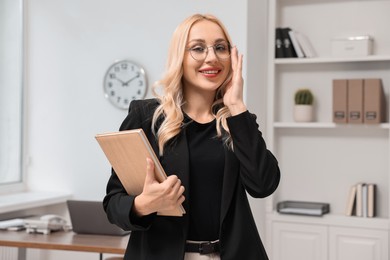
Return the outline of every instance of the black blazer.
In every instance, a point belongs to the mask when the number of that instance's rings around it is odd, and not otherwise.
[[[279,184],[280,173],[277,161],[273,155],[268,150],[256,123],[256,116],[247,111],[238,115],[230,117],[227,120],[234,144],[234,152],[225,147],[225,164],[220,222],[220,250],[221,260],[235,260],[239,259],[252,260],[262,260],[268,259],[255,224],[247,197],[247,193],[256,198],[263,198],[273,193]],[[182,217],[166,217],[153,214],[139,219],[131,213],[135,196],[128,196],[113,170],[107,185],[107,193],[104,199],[103,204],[109,220],[123,229],[132,231],[125,255],[125,259],[134,260],[182,260],[184,256],[184,250],[188,229],[188,215],[190,211],[188,207],[189,195],[189,157],[185,131],[182,131],[166,150],[160,160],[163,167],[168,175],[175,174],[181,179],[182,183],[186,189],[185,194],[186,199],[183,205],[187,213]],[[138,101],[132,101],[130,106],[128,115],[121,125],[120,130],[143,128],[155,152],[159,155],[157,142],[151,130],[151,119],[158,102],[154,99]]]

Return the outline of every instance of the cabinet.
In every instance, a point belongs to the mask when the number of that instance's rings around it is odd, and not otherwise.
[[[268,35],[269,43],[267,97],[267,144],[279,160],[282,176],[279,189],[267,200],[267,246],[272,259],[279,260],[284,259],[278,251],[288,250],[292,256],[295,247],[297,254],[300,247],[312,242],[298,234],[304,234],[307,223],[316,228],[326,227],[326,232],[322,233],[318,241],[326,241],[326,259],[359,259],[351,257],[361,249],[361,255],[370,255],[369,259],[387,259],[390,216],[389,197],[390,177],[389,97],[390,79],[390,35],[385,25],[390,23],[390,0],[269,0]],[[332,123],[332,79],[381,78],[386,96],[386,122],[378,125],[336,124]],[[313,58],[297,58],[275,59],[275,27],[289,27],[306,35],[315,49],[317,56]],[[351,186],[359,182],[377,183],[377,217],[373,218],[348,217],[344,214]],[[370,34],[374,39],[373,55],[362,57],[332,57],[331,52],[331,38],[356,34]],[[285,200],[295,200],[329,202],[332,212],[321,218],[281,215],[275,212],[277,202]],[[292,112],[294,103],[293,97],[296,90],[303,87],[311,89],[315,97],[315,121],[308,123],[294,123]],[[281,232],[281,222],[289,227],[285,237]],[[285,240],[295,241],[296,246],[285,248]],[[355,230],[347,236],[339,236],[341,231]],[[375,234],[374,238],[365,236],[367,230]]]
[[[377,260],[388,259],[388,232],[383,230],[377,230],[367,229],[363,231],[351,228],[331,227],[329,230],[329,245],[330,259],[335,260],[351,259],[358,260],[368,260],[366,259]]]
[[[286,260],[296,259],[303,260],[327,260],[327,231],[326,227],[319,225],[297,224],[275,222],[273,223],[274,233],[273,252],[275,252],[273,259]]]
[[[272,241],[272,250],[273,254],[272,259],[277,260],[289,260],[293,259],[308,260],[342,260],[346,259],[363,260],[387,260],[389,255],[388,250],[388,229],[381,230],[378,225],[375,227],[369,224],[365,228],[357,227],[352,227],[355,223],[347,227],[340,226],[340,219],[335,218],[327,218],[320,223],[303,217],[298,217],[293,220],[289,220],[279,217],[275,217],[272,223],[273,234]]]

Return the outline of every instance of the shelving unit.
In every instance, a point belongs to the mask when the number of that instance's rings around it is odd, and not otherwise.
[[[282,176],[281,184],[278,189],[267,202],[267,245],[270,258],[276,260],[299,259],[322,260],[361,259],[387,260],[389,255],[390,203],[390,139],[389,110],[390,68],[390,36],[385,24],[390,24],[390,0],[269,0],[269,43],[267,98],[267,144],[279,160]],[[332,79],[381,78],[385,91],[387,106],[387,122],[378,125],[354,124],[336,124],[332,122]],[[275,59],[275,27],[289,27],[306,35],[310,40],[317,54],[316,58],[293,58]],[[359,182],[377,183],[377,217],[371,218],[349,217],[344,215],[351,186]],[[334,36],[368,34],[374,38],[374,54],[366,57],[331,57],[331,40]],[[309,217],[278,214],[275,209],[278,202],[284,200],[294,200],[324,202],[330,203],[331,212],[323,217]],[[292,116],[295,90],[303,87],[311,89],[315,97],[316,121],[308,123],[295,123]]]

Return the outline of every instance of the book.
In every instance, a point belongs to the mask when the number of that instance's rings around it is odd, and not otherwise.
[[[358,183],[357,185],[356,183],[356,216],[361,217],[363,217],[363,186],[366,184],[362,183]]]
[[[368,201],[367,199],[368,197],[367,184],[364,183],[362,187],[362,217],[367,217],[368,215],[367,216],[368,210]]]
[[[292,58],[297,57],[297,55],[292,44],[291,40],[289,36],[289,31],[292,30],[288,27],[284,28],[281,28],[281,33],[283,46],[284,58]]]
[[[316,53],[310,41],[307,37],[307,36],[303,34],[300,32],[295,31],[295,33],[294,33],[297,40],[302,49],[304,55],[308,58],[316,57]]]
[[[156,180],[161,183],[167,178],[166,174],[142,129],[136,129],[109,133],[97,134],[95,137],[100,146],[128,194],[133,195],[138,195],[142,192],[146,174],[146,158],[148,157],[152,159],[154,163],[155,173]],[[181,204],[180,207],[172,211],[157,212],[158,215],[171,216],[182,216],[185,212],[185,211]]]
[[[372,183],[367,183],[361,182],[352,186],[350,190],[345,214],[348,216],[352,216],[365,217],[371,218],[376,216],[376,190],[377,185]]]
[[[354,186],[351,186],[349,195],[347,203],[346,212],[344,213],[348,216],[352,216],[356,214],[356,192],[357,188],[356,185],[352,185]]]
[[[367,184],[367,207],[368,211],[367,213],[367,217],[375,217],[376,215],[376,184]]]
[[[348,123],[355,123],[359,124],[363,123],[363,79],[349,79],[348,82]]]
[[[293,30],[289,30],[291,31],[288,31],[291,41],[292,44],[298,58],[304,58],[305,56],[299,43],[295,35],[295,31]]]
[[[282,29],[278,27],[278,28],[275,29],[275,58],[283,58],[284,56],[284,49],[282,39]]]
[[[347,123],[348,105],[348,91],[347,80],[345,79],[334,79],[333,82],[333,122],[336,123]]]
[[[383,88],[381,79],[377,78],[378,79],[364,79],[364,102],[363,111],[364,123],[369,124],[377,124],[381,123],[385,121],[386,105],[385,96]]]

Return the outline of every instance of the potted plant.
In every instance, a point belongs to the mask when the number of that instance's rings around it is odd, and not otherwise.
[[[295,93],[294,120],[297,122],[311,122],[313,119],[313,105],[314,97],[310,89],[298,89]]]

